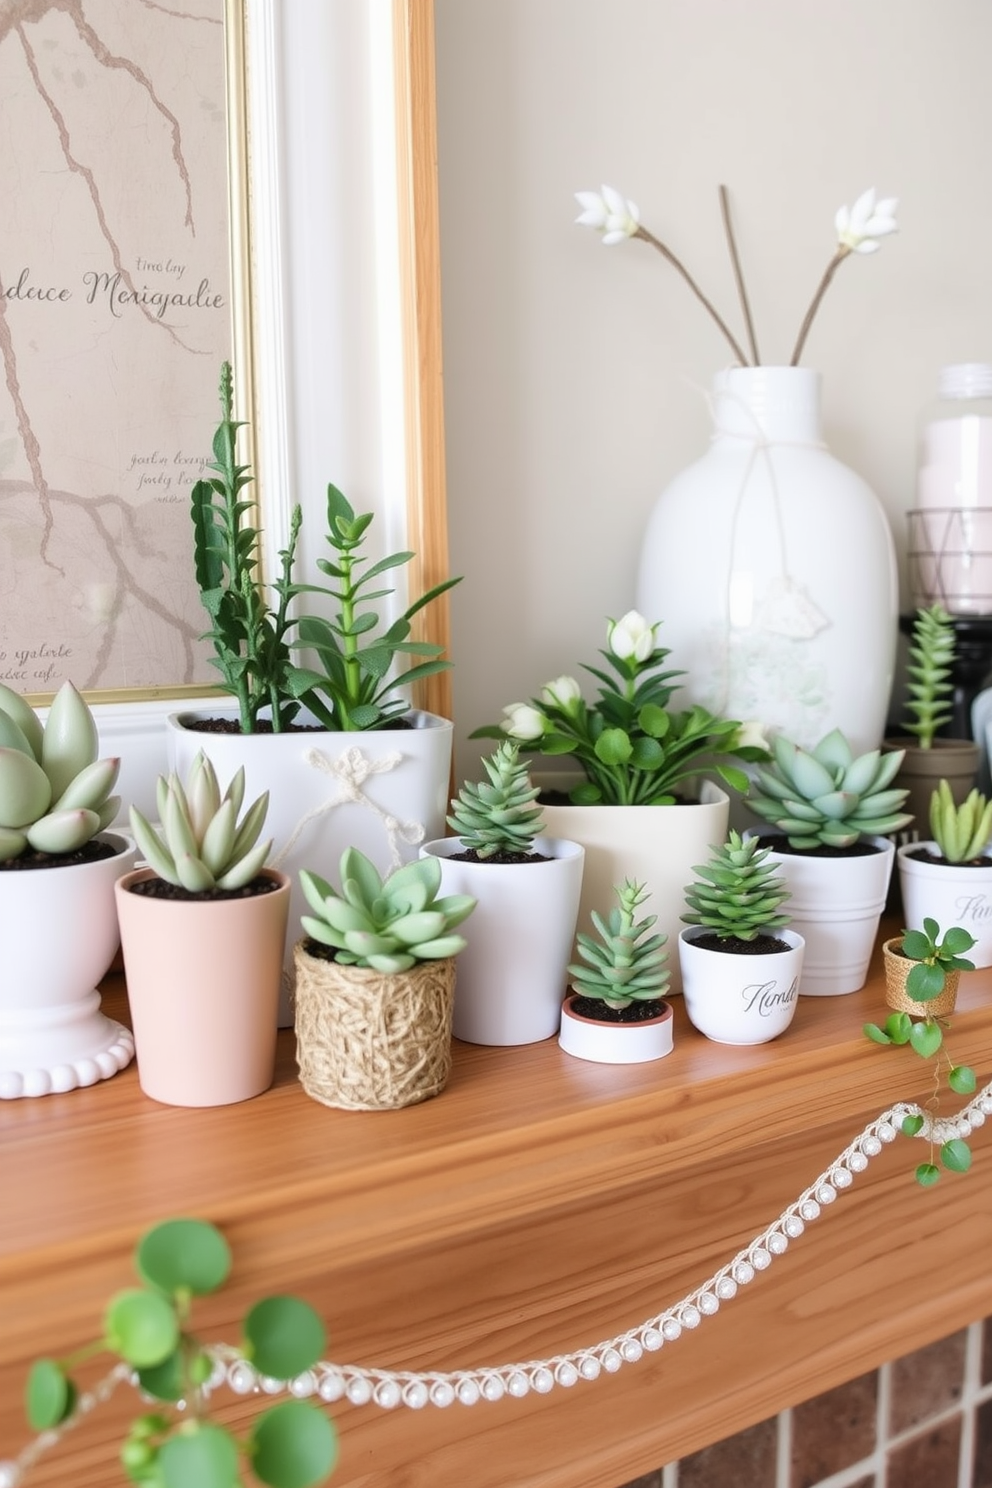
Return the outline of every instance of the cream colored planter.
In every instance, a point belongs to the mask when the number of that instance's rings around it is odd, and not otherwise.
[[[924,918],[929,917],[937,921],[942,931],[958,924],[975,936],[976,944],[965,954],[977,969],[992,966],[992,858],[983,866],[965,867],[961,865],[925,862],[913,857],[913,852],[922,849],[940,853],[937,844],[931,841],[907,844],[899,848],[896,855],[904,913],[903,922],[905,928],[922,929]]]
[[[587,849],[577,929],[588,932],[593,908],[605,915],[615,906],[614,886],[629,878],[646,884],[651,897],[644,907],[644,913],[658,916],[654,932],[667,935],[668,964],[672,978],[668,993],[682,991],[676,944],[685,906],[685,889],[693,879],[692,867],[706,861],[711,847],[726,841],[730,797],[708,780],[701,785],[701,804],[662,806],[544,806],[544,824],[548,835],[577,841]]]
[[[518,1045],[548,1039],[557,1032],[578,913],[585,851],[574,842],[538,837],[533,849],[549,861],[519,864],[458,861],[452,856],[464,850],[461,838],[444,838],[424,845],[420,854],[437,858],[441,862],[443,895],[468,894],[477,899],[476,907],[462,928],[467,947],[459,953],[454,1012],[454,1036],[462,1040],[485,1045]]]
[[[210,901],[162,899],[130,893],[132,884],[155,876],[141,868],[121,879],[116,888],[124,964],[137,1056],[139,1082],[146,1095],[165,1104],[188,1107],[218,1106],[243,1101],[266,1090],[273,1080],[277,1030],[277,1016],[290,887],[286,874],[263,870],[279,886],[269,894]]]
[[[767,1042],[781,1035],[792,1022],[797,1004],[805,944],[802,936],[792,930],[778,929],[768,932],[787,943],[788,951],[758,955],[736,954],[698,946],[695,942],[708,931],[701,927],[687,927],[680,932],[679,947],[686,1011],[694,1027],[712,1041],[734,1045],[751,1045]]]
[[[569,994],[562,1005],[559,1044],[567,1054],[592,1062],[610,1064],[632,1064],[654,1061],[672,1052],[674,1019],[672,1007],[665,1001],[664,1011],[658,1018],[632,1023],[604,1022],[582,1017],[572,1010],[573,995]]]

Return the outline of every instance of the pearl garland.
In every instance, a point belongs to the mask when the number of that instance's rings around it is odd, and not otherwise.
[[[715,1314],[799,1238],[897,1136],[907,1115],[924,1118],[916,1138],[940,1144],[954,1138],[969,1138],[992,1113],[992,1081],[954,1117],[937,1117],[913,1103],[897,1103],[871,1122],[780,1216],[722,1267],[680,1301],[632,1329],[584,1349],[543,1359],[471,1370],[414,1372],[394,1371],[323,1361],[287,1383],[261,1376],[238,1350],[222,1343],[209,1349],[215,1367],[204,1393],[226,1386],[239,1395],[288,1393],[297,1398],[317,1397],[328,1404],[344,1399],[356,1406],[371,1404],[383,1409],[464,1406],[550,1392],[614,1373],[673,1342]],[[59,1440],[62,1434],[105,1400],[124,1378],[136,1386],[136,1377],[119,1364],[93,1391],[81,1395],[73,1415],[57,1429],[39,1434],[14,1461],[0,1462],[0,1488],[18,1488],[30,1466]]]

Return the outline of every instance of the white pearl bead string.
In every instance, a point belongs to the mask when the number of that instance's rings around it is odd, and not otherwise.
[[[734,1257],[680,1301],[633,1328],[592,1346],[543,1359],[468,1370],[415,1372],[389,1370],[323,1361],[288,1383],[261,1376],[237,1349],[223,1343],[209,1348],[215,1367],[204,1393],[225,1385],[238,1395],[289,1393],[298,1399],[316,1396],[329,1405],[343,1399],[356,1406],[371,1404],[383,1409],[444,1407],[545,1394],[614,1373],[673,1342],[715,1314],[789,1248],[855,1180],[898,1134],[906,1116],[924,1118],[915,1138],[939,1144],[955,1138],[968,1139],[992,1113],[992,1081],[954,1117],[939,1117],[913,1103],[897,1103],[871,1122],[783,1213]],[[57,1429],[39,1434],[14,1461],[0,1462],[0,1488],[18,1488],[31,1465],[85,1415],[108,1398],[122,1378],[137,1384],[125,1365],[118,1365],[94,1390],[81,1397],[72,1416]]]

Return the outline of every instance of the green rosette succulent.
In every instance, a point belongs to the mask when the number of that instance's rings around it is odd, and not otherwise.
[[[600,939],[581,932],[576,937],[578,953],[585,964],[572,964],[567,967],[575,993],[602,1001],[612,1009],[620,1011],[637,1001],[654,1001],[662,998],[671,976],[664,964],[667,958],[664,934],[648,934],[658,917],[651,914],[637,921],[636,913],[649,896],[644,885],[627,879],[622,885],[613,886],[618,901],[606,920],[595,910],[590,916]]]
[[[952,688],[951,674],[956,642],[952,618],[939,602],[917,611],[907,660],[906,711],[905,730],[916,737],[920,748],[930,749],[937,731],[950,720]]]
[[[535,804],[540,791],[532,785],[526,765],[519,759],[519,746],[507,740],[483,764],[489,782],[465,783],[452,803],[452,813],[445,819],[467,849],[474,850],[481,861],[499,854],[528,854],[533,852],[534,839],[541,830],[543,815],[540,807]]]
[[[89,707],[71,682],[64,682],[54,698],[44,725],[30,706],[14,691],[0,684],[0,862],[10,861],[29,850],[52,855],[76,852],[113,821],[121,805],[120,797],[111,795],[119,773],[120,758],[98,759],[98,731]]]
[[[244,794],[245,779],[243,767],[238,770],[222,796],[213,766],[200,750],[190,766],[185,788],[175,773],[158,778],[156,790],[161,829],[157,832],[137,808],[131,807],[129,821],[140,851],[153,871],[165,881],[193,893],[215,889],[230,891],[241,889],[257,876],[271,851],[272,839],[258,842],[268,807],[268,791],[258,798],[238,821]]]
[[[781,735],[772,740],[772,764],[756,767],[747,802],[754,812],[784,832],[791,847],[800,851],[811,851],[821,846],[842,848],[854,845],[862,836],[894,833],[911,824],[912,815],[900,810],[908,794],[904,788],[890,788],[906,751],[881,752],[876,749],[855,758],[844,733],[835,728],[809,752]]]
[[[788,925],[790,916],[780,912],[781,903],[791,897],[782,874],[773,863],[766,862],[772,849],[762,846],[757,836],[745,840],[733,829],[726,843],[713,848],[709,862],[692,868],[698,879],[686,889],[685,896],[690,912],[680,916],[684,923],[706,927],[722,939],[754,940],[758,935]]]
[[[353,846],[343,852],[339,867],[341,892],[315,873],[303,869],[300,874],[301,888],[315,914],[301,917],[304,932],[314,940],[333,949],[336,962],[391,973],[407,970],[418,962],[448,958],[465,949],[465,938],[451,932],[474,910],[477,900],[467,895],[438,896],[442,874],[440,861],[432,856],[416,860],[397,869],[383,879],[371,861]]]
[[[992,833],[992,801],[988,801],[976,788],[971,791],[963,803],[959,805],[954,801],[949,782],[942,778],[931,797],[929,817],[932,836],[938,846],[943,857],[950,863],[965,863],[980,856],[987,850]]]

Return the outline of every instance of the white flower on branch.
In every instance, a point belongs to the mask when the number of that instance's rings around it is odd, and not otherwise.
[[[839,244],[850,251],[866,254],[876,252],[880,246],[879,239],[899,230],[894,216],[899,200],[894,198],[877,200],[875,188],[870,188],[861,194],[850,209],[845,205],[839,207],[835,220]]]
[[[603,233],[602,241],[606,245],[612,245],[634,236],[639,228],[639,212],[635,203],[624,198],[616,189],[604,184],[599,192],[589,191],[576,192],[575,196],[583,210],[576,220],[578,224],[591,227]]]

